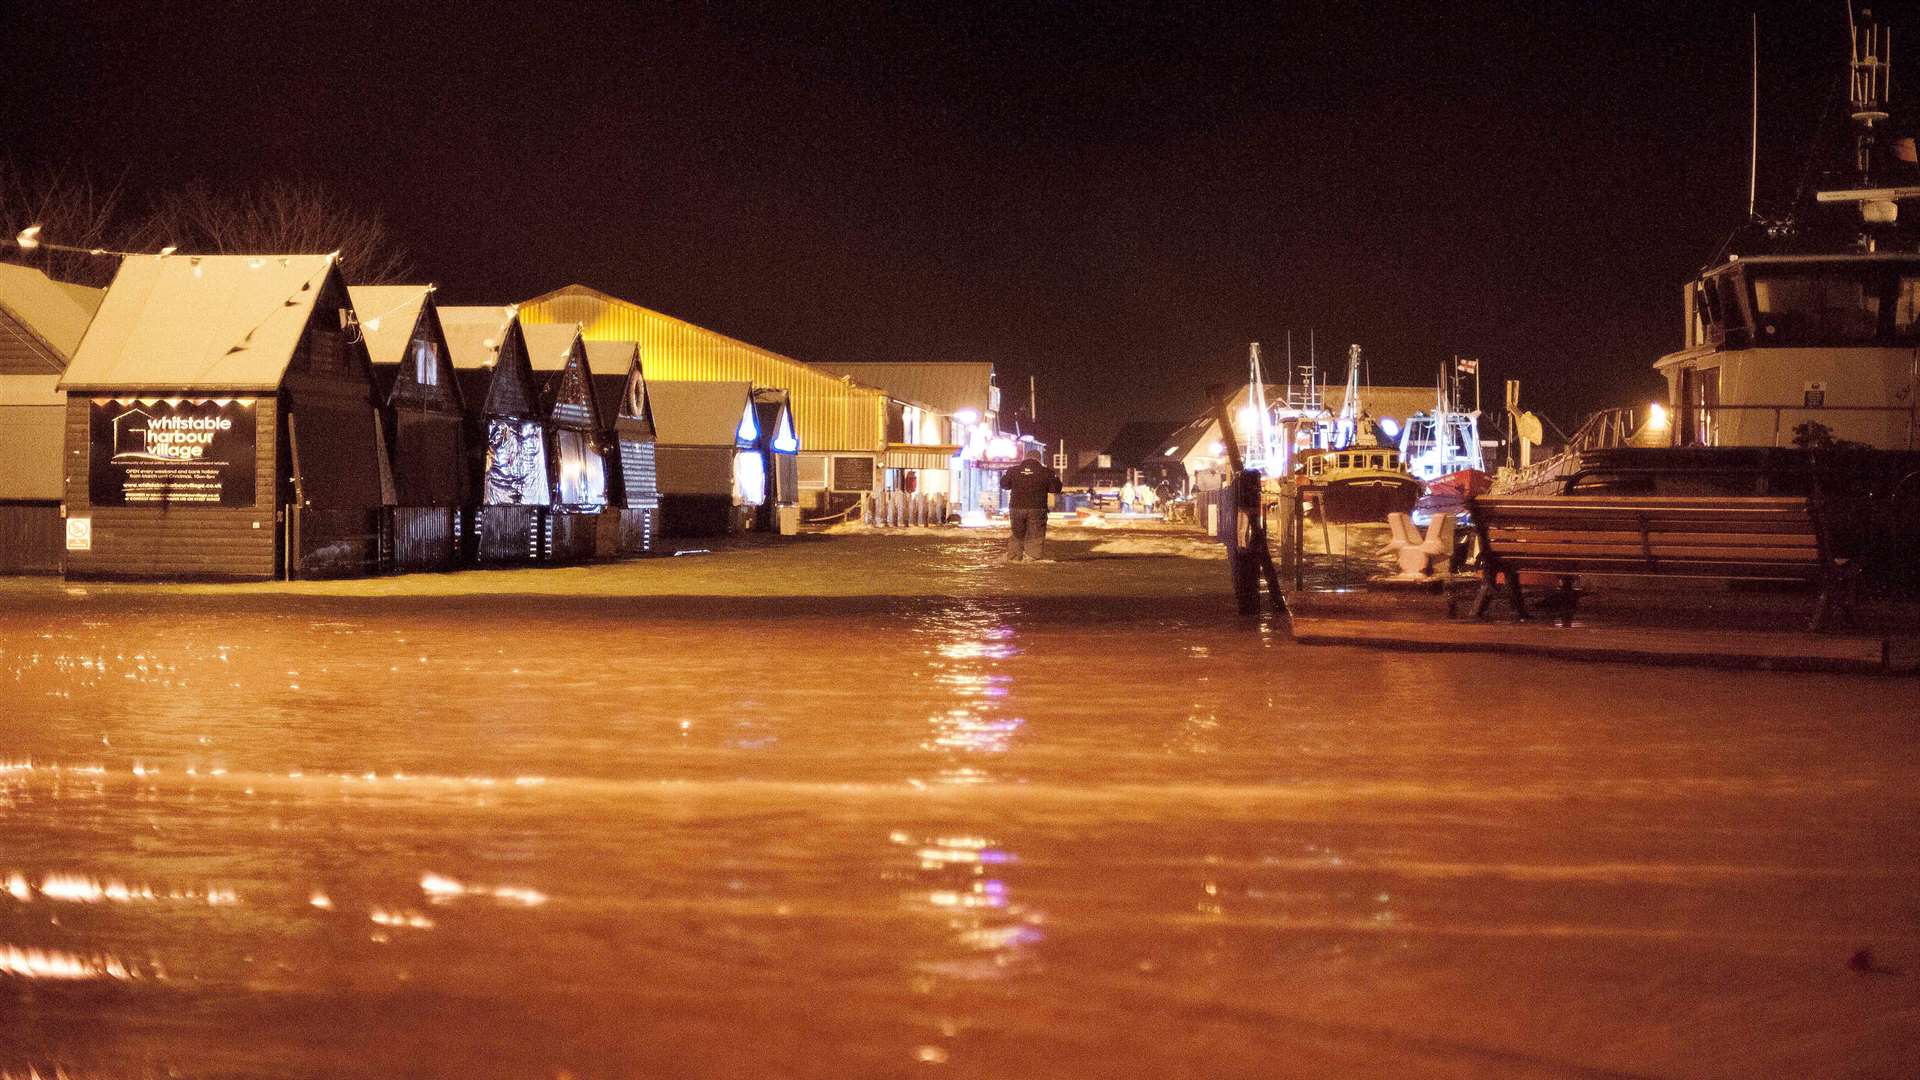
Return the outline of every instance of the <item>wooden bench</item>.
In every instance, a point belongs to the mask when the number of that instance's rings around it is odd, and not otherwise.
[[[1833,560],[1813,502],[1804,497],[1564,496],[1485,496],[1469,500],[1469,509],[1480,543],[1482,582],[1474,605],[1474,617],[1484,617],[1503,576],[1516,619],[1529,618],[1518,575],[1530,573],[1560,576],[1564,618],[1570,619],[1576,599],[1575,579],[1596,576],[1672,577],[1717,580],[1800,581],[1819,589],[1812,626],[1822,630],[1834,602],[1849,603],[1850,576]]]

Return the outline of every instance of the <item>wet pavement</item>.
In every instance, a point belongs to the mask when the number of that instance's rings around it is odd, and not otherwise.
[[[992,536],[835,537],[618,566],[239,588],[0,586],[0,1077],[337,1076],[558,1077],[1907,1076],[1920,1049],[1920,713],[1913,681],[1294,647],[1280,626],[1231,617],[1223,565],[1068,532],[1050,565],[997,567]]]

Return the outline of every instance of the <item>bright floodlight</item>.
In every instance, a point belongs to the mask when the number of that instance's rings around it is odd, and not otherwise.
[[[953,416],[954,420],[964,425],[970,425],[978,423],[981,415],[974,409],[963,409],[956,412]]]
[[[1214,456],[1219,456],[1223,454],[1225,450],[1225,444],[1221,441],[1213,441],[1210,446],[1210,453]]]
[[[1400,424],[1391,417],[1382,417],[1379,421],[1379,426],[1389,439],[1396,439],[1400,432]]]
[[[40,246],[39,235],[43,226],[36,224],[21,230],[16,236],[16,242],[22,251],[31,251],[36,249]]]
[[[1650,428],[1657,429],[1665,429],[1668,425],[1668,416],[1665,407],[1658,402],[1654,402],[1650,406],[1647,423]]]

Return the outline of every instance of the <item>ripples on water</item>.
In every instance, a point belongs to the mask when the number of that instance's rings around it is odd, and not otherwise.
[[[1915,752],[1904,684],[1294,648],[1274,628],[1223,620],[1217,598],[1137,601],[940,599],[813,604],[730,600],[218,601],[75,599],[0,617],[0,1075],[889,1076],[935,1071],[980,1076],[1565,1075],[1583,1068],[1726,1075],[1806,1071],[1841,1053],[1870,1075],[1915,1043],[1908,982],[1846,973],[1844,955],[1863,942],[1915,967]]]

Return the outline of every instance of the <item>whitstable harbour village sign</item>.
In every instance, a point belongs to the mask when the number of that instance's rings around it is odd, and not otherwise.
[[[89,495],[92,506],[200,505],[249,506],[255,502],[256,438],[254,398],[94,398],[90,410]]]

